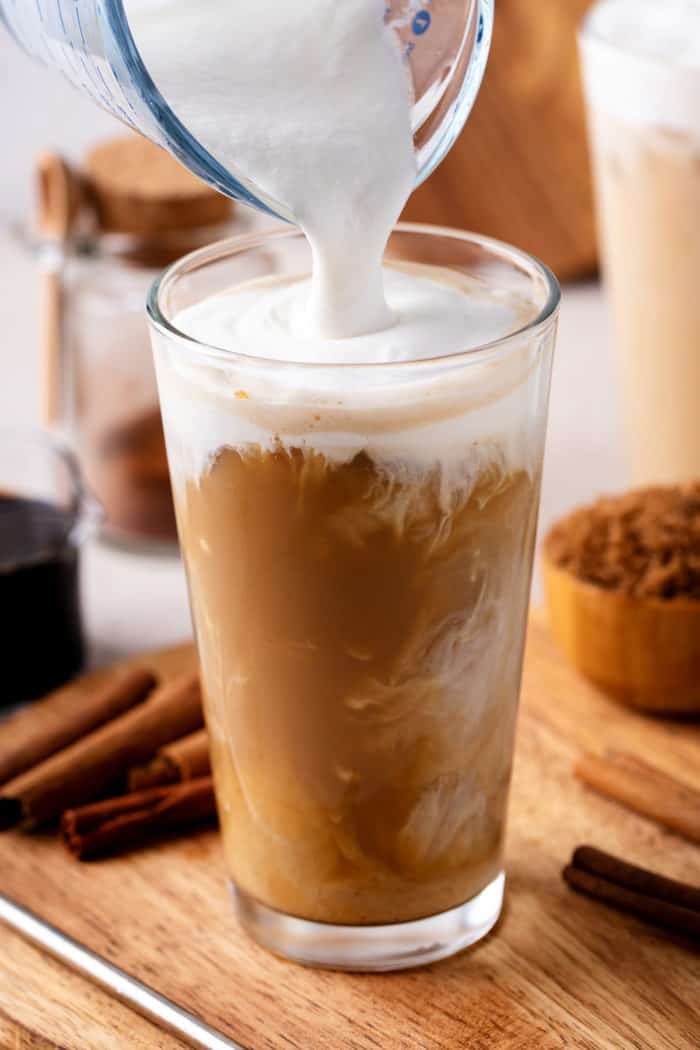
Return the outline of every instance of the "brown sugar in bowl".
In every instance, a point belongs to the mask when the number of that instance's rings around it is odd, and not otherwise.
[[[544,587],[552,632],[573,665],[606,694],[634,708],[668,714],[700,713],[700,601],[697,596],[700,550],[697,543],[700,526],[700,482],[683,488],[642,490],[619,497],[609,497],[576,512],[554,526],[546,538],[543,550]]]

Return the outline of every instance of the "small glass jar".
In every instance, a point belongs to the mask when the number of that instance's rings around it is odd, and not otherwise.
[[[3,427],[0,431],[0,616],[3,622],[3,687],[0,693],[0,708],[36,698],[61,685],[84,667],[85,647],[80,601],[79,574],[80,552],[101,521],[99,508],[85,488],[77,460],[63,442],[39,430]]]
[[[164,151],[136,135],[100,143],[86,155],[80,169],[73,169],[58,154],[44,153],[37,163],[38,217],[42,237],[39,256],[44,292],[42,299],[44,396],[45,422],[66,431],[77,452],[89,486],[104,507],[103,537],[124,544],[175,549],[177,537],[166,453],[144,308],[148,291],[159,272],[185,254],[227,236],[246,232],[256,220],[250,210],[233,207],[232,202],[199,181]]]
[[[92,490],[104,507],[104,537],[126,544],[175,545],[177,537],[166,453],[144,306],[149,288],[159,271],[182,255],[241,226],[233,223],[147,238],[113,233],[75,239],[66,253],[62,276],[63,288],[62,349],[64,422],[68,427]]]

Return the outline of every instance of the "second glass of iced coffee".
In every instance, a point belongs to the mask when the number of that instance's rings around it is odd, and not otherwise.
[[[402,226],[389,241],[386,264],[390,282],[417,273],[468,300],[462,347],[448,354],[429,332],[414,360],[325,363],[300,344],[292,362],[267,359],[238,332],[234,345],[211,345],[191,335],[190,312],[213,297],[225,296],[232,315],[245,309],[248,293],[260,282],[295,282],[310,270],[309,249],[301,233],[286,231],[224,243],[191,255],[170,269],[152,292],[149,309],[171,472],[202,673],[220,819],[238,916],[252,937],[278,953],[305,963],[347,969],[382,970],[413,966],[452,954],[486,934],[499,918],[504,883],[502,851],[559,293],[555,280],[543,266],[505,245],[447,230]],[[410,323],[422,324],[419,303]]]
[[[700,126],[700,3],[690,0],[605,0],[594,5],[583,27],[580,42],[597,191],[602,253],[610,297],[630,475],[635,485],[684,483],[700,476]]]

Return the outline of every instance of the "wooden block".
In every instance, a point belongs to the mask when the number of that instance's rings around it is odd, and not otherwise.
[[[492,53],[479,97],[465,129],[443,164],[413,196],[403,216],[408,219],[464,228],[502,239],[528,251],[547,263],[562,280],[591,273],[598,266],[592,190],[576,38],[577,27],[592,0],[497,0]]]

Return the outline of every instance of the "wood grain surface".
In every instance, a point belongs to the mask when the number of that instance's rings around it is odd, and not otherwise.
[[[468,124],[442,164],[410,200],[404,215],[408,219],[466,228],[508,241],[544,260],[562,280],[587,274],[598,266],[593,197],[576,36],[577,27],[593,0],[497,0],[493,44],[484,82]]]
[[[700,884],[700,853],[697,848],[590,792],[573,778],[573,764],[582,751],[616,747],[637,753],[700,789],[700,724],[664,723],[614,705],[581,680],[566,665],[537,616],[530,629],[513,786],[507,864],[507,902],[501,923],[486,941],[455,959],[422,970],[387,976],[348,975],[310,971],[272,957],[242,936],[231,914],[218,835],[212,832],[91,866],[74,863],[51,836],[0,835],[2,890],[252,1050],[368,1050],[379,1047],[401,1050],[696,1050],[700,1042],[700,959],[691,945],[572,893],[561,881],[561,870],[576,845],[587,841],[674,877]],[[41,1050],[181,1050],[182,1045],[0,928],[0,1048]],[[180,667],[192,656],[180,649],[158,661],[168,672]]]

